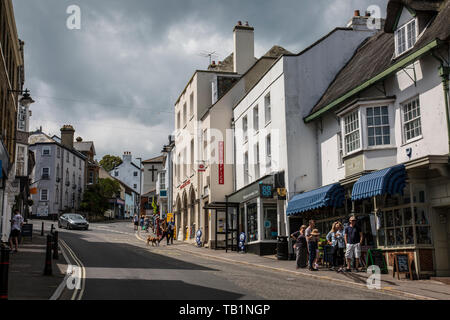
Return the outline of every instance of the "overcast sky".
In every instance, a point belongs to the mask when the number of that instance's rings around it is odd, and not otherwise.
[[[199,55],[202,51],[215,51],[218,55],[214,60],[221,61],[233,51],[233,28],[237,21],[248,21],[255,29],[255,53],[258,58],[275,45],[280,45],[292,52],[297,53],[334,28],[345,26],[357,8],[363,13],[370,5],[379,5],[384,18],[387,0],[228,0],[224,1],[200,0],[31,0],[13,0],[19,37],[25,41],[25,57],[26,87],[30,89],[36,102],[32,107],[33,114],[30,130],[42,127],[44,132],[57,135],[63,124],[72,124],[76,131],[75,136],[94,141],[98,159],[107,154],[122,155],[124,151],[131,151],[134,157],[151,158],[158,155],[174,127],[174,103],[196,69],[207,69],[209,60]],[[81,30],[70,30],[66,27],[67,9],[71,5],[78,5],[81,9]]]

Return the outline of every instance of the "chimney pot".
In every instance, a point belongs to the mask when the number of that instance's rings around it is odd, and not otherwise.
[[[242,26],[242,22],[240,21],[238,21],[238,25],[241,26]]]
[[[365,15],[366,17],[370,17],[371,15],[370,11],[366,11]]]
[[[361,16],[360,15],[360,10],[355,10],[354,12],[354,16],[357,17]]]
[[[249,22],[247,20],[245,26],[249,26]]]

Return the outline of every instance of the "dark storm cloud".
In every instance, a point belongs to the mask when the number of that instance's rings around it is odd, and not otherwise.
[[[383,16],[387,0],[352,1],[346,0],[312,0],[308,1],[290,0],[278,1],[272,0],[232,1],[180,0],[153,1],[143,0],[13,0],[19,35],[26,43],[26,86],[32,90],[37,102],[33,107],[32,130],[41,124],[46,132],[58,133],[58,128],[64,123],[72,123],[83,138],[95,141],[99,157],[106,153],[120,154],[126,150],[147,158],[159,153],[174,125],[173,105],[195,69],[204,69],[208,61],[197,54],[202,50],[218,52],[217,60],[223,60],[232,50],[232,29],[238,20],[249,21],[255,28],[256,53],[258,57],[276,43],[294,52],[298,52],[337,26],[344,26],[350,18],[354,9],[366,10],[369,5],[380,5]],[[66,29],[67,7],[74,4],[81,7],[82,19],[81,30],[70,30]]]

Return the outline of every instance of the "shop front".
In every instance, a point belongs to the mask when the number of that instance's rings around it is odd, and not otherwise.
[[[284,235],[285,226],[284,211],[284,200],[281,200],[275,190],[275,175],[269,175],[260,179],[240,190],[228,196],[226,200],[236,206],[238,224],[235,228],[238,234],[244,232],[246,235],[246,247],[248,252],[260,255],[271,255],[276,253],[277,239],[279,235]]]
[[[315,219],[317,228],[324,237],[331,229],[332,224],[336,221],[340,221],[344,226],[348,225],[348,220],[351,215],[355,215],[363,232],[362,261],[365,265],[367,249],[381,249],[385,258],[389,269],[393,270],[395,254],[407,255],[411,264],[413,273],[416,278],[428,278],[432,276],[450,276],[450,247],[449,243],[450,235],[450,176],[445,176],[447,164],[443,160],[440,165],[430,165],[429,159],[425,159],[421,162],[418,161],[395,166],[344,180],[340,182],[342,189],[342,206],[328,202],[327,196],[317,197],[308,208],[303,199],[303,206],[300,200],[312,195],[325,187],[294,197],[288,204],[287,214],[290,220],[294,217],[300,215],[306,225],[309,219]]]

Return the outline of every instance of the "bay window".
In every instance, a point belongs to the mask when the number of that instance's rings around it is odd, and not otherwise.
[[[383,106],[379,107],[368,107],[366,110],[368,134],[368,146],[386,145],[390,145],[390,136],[389,115],[387,106]]]

